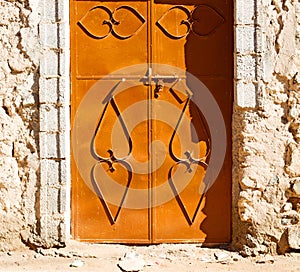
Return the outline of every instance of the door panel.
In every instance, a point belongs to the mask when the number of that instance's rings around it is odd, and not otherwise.
[[[199,193],[199,186],[201,186],[203,178],[205,174],[205,168],[203,165],[180,163],[179,160],[185,161],[189,152],[194,159],[206,158],[209,147],[206,141],[208,136],[204,128],[204,124],[200,124],[202,120],[198,120],[202,131],[196,131],[204,137],[199,141],[192,141],[191,114],[190,103],[187,102],[187,97],[180,93],[182,101],[172,92],[170,92],[168,88],[164,88],[153,102],[153,108],[154,120],[170,120],[169,112],[172,112],[174,123],[179,123],[176,131],[175,138],[172,137],[176,125],[168,126],[162,122],[154,122],[153,126],[155,133],[153,140],[159,140],[163,142],[168,151],[164,164],[153,173],[154,186],[159,186],[167,181],[169,192],[165,192],[166,196],[168,194],[172,195],[171,200],[154,208],[153,213],[154,222],[153,223],[155,230],[153,235],[153,241],[158,242],[191,241],[203,241],[204,235],[199,229],[199,227],[204,218],[201,212],[201,205],[204,205],[203,197]],[[155,150],[154,163],[161,156],[159,151]],[[171,109],[170,105],[167,107],[169,103],[178,110]],[[152,197],[156,198],[156,194]]]
[[[72,167],[72,232],[75,239],[87,241],[141,243],[180,242],[194,242],[222,243],[231,241],[231,144],[229,138],[231,134],[232,92],[232,3],[228,1],[187,1],[171,0],[119,1],[96,1],[74,0],[70,2],[71,12],[71,62],[72,96],[71,107],[73,128],[72,135],[85,135],[83,128],[94,113],[93,136],[84,143],[77,141],[72,143],[87,148],[96,162],[92,165],[88,165],[86,158],[77,152],[73,152]],[[228,138],[224,164],[215,183],[207,192],[203,182],[210,159],[212,144],[206,118],[193,102],[193,96],[201,99],[202,91],[191,88],[187,72],[193,74],[207,86],[222,111]],[[111,88],[106,96],[90,103],[99,103],[99,112],[86,110],[79,112],[81,122],[76,122],[81,103],[98,80],[105,80]],[[125,70],[112,74],[115,70],[137,64],[145,64],[142,69],[132,70],[129,75]],[[143,190],[142,197],[148,208],[129,208],[140,202],[135,191]],[[172,74],[168,67],[159,64],[167,64],[181,69]],[[123,89],[122,85],[137,79],[139,83]],[[183,84],[187,92],[183,93],[179,91]],[[100,88],[96,92],[103,93],[108,91]],[[113,180],[114,186],[105,180]],[[137,119],[144,120],[136,124]]]
[[[82,78],[99,78],[123,67],[147,62],[147,27],[146,23],[147,11],[147,2],[134,1],[130,2],[120,2],[78,1],[72,4],[73,13],[71,17],[75,28],[74,47],[74,53],[76,57],[73,63],[76,67],[76,76]]]
[[[201,1],[200,5],[198,1],[188,1],[188,4],[182,5],[182,1],[166,0],[155,0],[153,11],[154,15],[153,30],[153,45],[155,54],[153,54],[153,62],[173,65],[182,68],[195,75],[216,76],[222,76],[226,75],[231,76],[232,70],[232,55],[230,52],[232,45],[232,21],[231,14],[232,5],[227,1]],[[181,21],[186,21],[189,15],[191,18],[190,23],[185,24]]]
[[[129,192],[122,191],[121,194],[114,193],[109,184],[106,184],[102,179],[108,175],[118,184],[137,189],[144,188],[148,188],[148,174],[135,174],[129,179],[130,174],[127,168],[121,163],[115,163],[111,172],[108,164],[104,162],[96,165],[93,171],[91,170],[93,188],[89,188],[81,177],[77,167],[72,167],[72,200],[73,234],[76,239],[87,241],[114,242],[136,242],[149,243],[149,212],[147,209],[139,210],[132,210],[123,208],[123,197],[130,199],[134,199]],[[147,99],[147,87],[142,87],[136,88],[132,87],[122,92],[114,97],[114,103],[109,103],[104,111],[99,113],[98,122],[95,126],[95,138],[91,140],[92,147],[91,152],[102,158],[110,157],[108,151],[113,148],[116,157],[124,157],[130,148],[125,132],[127,128],[122,126],[117,117],[118,111],[123,112],[130,103]],[[139,146],[134,146],[132,153],[137,159],[148,161],[148,151],[145,144],[148,142],[147,121],[140,124],[131,131],[131,138],[133,142],[138,138]],[[72,105],[78,108],[79,104],[86,92],[97,81],[93,80],[79,80],[73,88],[73,98]],[[113,125],[117,125],[118,137],[118,142],[112,142],[112,138],[107,136],[113,130]],[[73,165],[84,165],[86,158],[77,155],[77,162],[73,161]],[[131,117],[130,115],[123,115],[123,120],[124,124],[130,124],[127,119]],[[76,127],[80,133],[86,133],[79,128],[81,127]],[[131,101],[125,98],[129,96],[134,98]],[[89,112],[86,118],[89,118]]]

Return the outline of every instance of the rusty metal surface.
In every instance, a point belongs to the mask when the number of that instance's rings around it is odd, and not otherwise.
[[[151,65],[136,74],[121,74],[106,78],[114,87],[106,98],[95,128],[90,150],[97,163],[91,166],[90,178],[93,189],[89,188],[82,179],[73,157],[72,160],[72,234],[77,240],[101,242],[148,243],[173,242],[188,242],[197,241],[211,243],[220,243],[229,242],[231,237],[231,151],[232,69],[232,3],[228,1],[179,1],[175,0],[141,1],[92,1],[74,0],[70,2],[71,14],[71,68],[72,90],[71,112],[73,122],[80,103],[93,84],[98,80],[120,68],[142,63],[161,63],[176,66],[197,76],[211,91],[221,110],[225,121],[228,138],[225,162],[215,183],[206,194],[199,194],[199,188],[205,192],[203,181],[210,158],[211,147],[209,130],[205,118],[193,103],[190,97],[202,95],[191,89],[185,95],[175,90],[179,84],[186,84],[187,88],[185,73],[174,75],[170,74],[159,65]],[[146,189],[149,209],[129,209],[125,207],[127,201],[134,201],[135,195],[129,189]],[[137,114],[147,116],[145,121],[130,129],[130,121],[136,117],[123,114],[130,106],[141,101],[149,101]],[[152,205],[157,197],[151,189],[161,185],[168,180],[165,194],[174,196],[171,200],[158,206]],[[113,194],[103,181],[104,172],[125,190],[115,195],[114,205],[110,203],[107,196]],[[140,79],[140,86],[133,86],[119,93],[115,91],[124,81]],[[116,124],[119,130],[117,147],[112,145],[111,132]],[[146,167],[147,171],[135,172],[131,157]],[[175,126],[173,127],[161,121],[162,117],[169,118],[173,114]],[[163,105],[170,104],[176,109],[176,114],[170,113]],[[182,144],[177,136],[181,133],[186,135],[186,144]],[[162,144],[149,147],[154,141],[161,141]],[[76,159],[84,163],[84,159],[74,153]],[[187,188],[181,189],[184,183],[188,183]],[[75,126],[73,132],[81,129]],[[90,113],[84,112],[87,119]],[[166,82],[173,87],[167,87]]]

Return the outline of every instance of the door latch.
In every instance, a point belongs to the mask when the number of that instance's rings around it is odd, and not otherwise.
[[[163,85],[163,80],[160,79],[156,81],[154,92],[154,98],[158,98],[159,96],[159,92],[160,92],[162,91],[164,86]]]
[[[164,82],[174,82],[178,80],[179,78],[177,74],[171,75],[161,75],[157,74],[153,75],[152,72],[152,68],[149,68],[146,76],[144,76],[143,81],[145,85],[149,86],[153,83],[155,83],[154,96],[154,98],[158,98],[159,97],[159,93],[163,90],[164,86]]]

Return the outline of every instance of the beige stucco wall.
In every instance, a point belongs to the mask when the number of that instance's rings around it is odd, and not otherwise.
[[[68,61],[69,56],[68,33],[68,0],[22,0],[16,1],[0,0],[0,44],[1,48],[0,61],[0,124],[2,128],[0,134],[0,250],[12,249],[23,245],[51,247],[64,245],[68,241],[69,225],[69,142],[68,138],[69,124],[68,108],[69,104]],[[269,1],[248,1],[236,0],[235,8],[235,90],[233,125],[233,247],[246,255],[271,252],[275,253],[300,248],[300,129],[300,2],[295,0]]]
[[[25,230],[36,231],[36,203],[38,176],[38,133],[39,129],[38,116],[38,88],[39,44],[36,36],[38,22],[31,9],[25,1],[0,1],[0,7],[0,80],[0,203],[0,250],[17,247],[21,245],[20,233]]]
[[[68,35],[68,1],[28,0],[0,0],[0,63],[0,123],[1,127],[0,138],[0,250],[14,249],[25,244],[33,247],[40,246],[47,247],[64,245],[68,238],[70,221],[69,214],[69,164],[69,128],[69,94]]]
[[[300,151],[299,147],[300,95],[300,1],[257,1],[256,6],[256,11],[253,19],[254,30],[253,37],[258,40],[256,48],[249,48],[246,52],[237,47],[236,51],[237,61],[242,57],[248,57],[242,64],[242,75],[239,74],[238,62],[236,74],[238,93],[247,88],[247,84],[253,84],[256,89],[256,100],[255,105],[239,105],[238,98],[235,102],[233,118],[233,183],[234,187],[233,216],[233,246],[247,255],[262,253],[271,253],[284,252],[290,248],[294,249],[300,247],[300,227],[299,223],[300,209]],[[237,25],[237,38],[241,27],[247,32],[252,25],[246,22],[243,26]],[[256,73],[251,75],[252,66],[255,65]]]

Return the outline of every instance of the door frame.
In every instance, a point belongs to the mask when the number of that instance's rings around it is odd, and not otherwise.
[[[39,144],[40,148],[40,179],[38,191],[38,224],[40,237],[49,244],[57,245],[66,243],[70,238],[71,215],[70,200],[71,193],[70,138],[70,96],[71,92],[70,79],[70,41],[69,18],[69,0],[56,0],[53,4],[46,0],[41,0],[39,6],[41,17],[39,25],[39,37],[41,45],[39,88],[40,118],[39,122],[40,128]],[[260,91],[260,83],[263,77],[263,65],[265,56],[263,52],[262,44],[263,38],[262,29],[258,27],[257,12],[259,8],[255,0],[251,1],[234,0],[234,50],[233,54],[234,62],[234,91],[232,124],[233,138],[239,128],[234,122],[239,122],[235,111],[235,107],[248,109],[256,108],[261,98]],[[232,221],[233,227],[238,221],[237,206],[239,190],[239,179],[237,175],[240,165],[237,159],[239,140],[234,138],[232,142],[233,171],[232,176]]]

